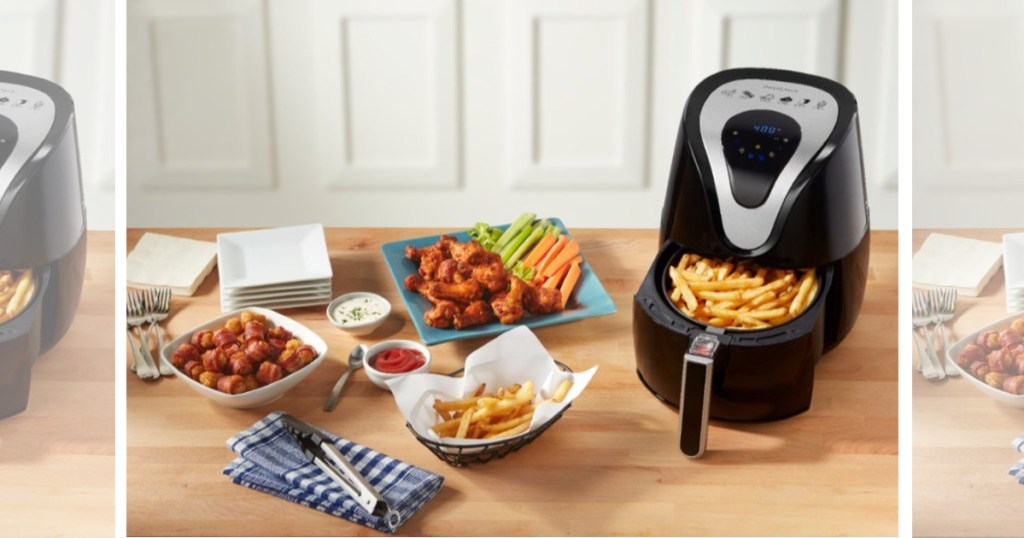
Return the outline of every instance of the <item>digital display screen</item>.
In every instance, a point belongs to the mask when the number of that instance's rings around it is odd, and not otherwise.
[[[2,168],[13,151],[18,139],[18,132],[16,124],[8,117],[0,115],[0,168]]]
[[[730,181],[736,201],[746,207],[756,207],[764,202],[776,179],[799,146],[801,131],[799,124],[791,116],[772,110],[747,110],[728,119],[721,134],[722,147],[730,172]]]
[[[753,130],[758,133],[771,135],[780,134],[782,131],[782,129],[776,125],[768,124],[757,124],[753,126]]]

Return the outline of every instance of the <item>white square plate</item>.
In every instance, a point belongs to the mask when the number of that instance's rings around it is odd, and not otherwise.
[[[1008,294],[1011,288],[1024,288],[1024,233],[1003,234],[1003,255],[1004,273]],[[1018,292],[1024,293],[1024,289],[1018,290]]]
[[[298,288],[315,287],[320,287],[330,285],[333,280],[330,278],[321,278],[319,279],[307,280],[285,283],[274,284],[255,286],[248,286],[221,290],[222,294],[249,293],[262,293],[276,291],[286,291]]]
[[[224,233],[217,236],[218,263],[221,290],[329,278],[333,276],[322,225],[316,224],[244,232]]]
[[[332,288],[330,281],[325,281],[324,283],[310,286],[302,286],[286,287],[265,291],[258,289],[250,292],[248,287],[234,290],[224,290],[221,294],[222,300],[237,300],[244,299],[248,300],[257,299],[263,299],[287,297],[297,295],[315,293],[330,293]]]
[[[225,312],[253,306],[258,306],[267,308],[278,309],[327,304],[332,300],[332,296],[330,292],[324,294],[295,296],[275,299],[264,299],[256,300],[246,299],[234,301],[221,301],[221,309]]]

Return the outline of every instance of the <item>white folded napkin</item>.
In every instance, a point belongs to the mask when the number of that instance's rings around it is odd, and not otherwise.
[[[940,287],[955,287],[959,294],[973,297],[978,296],[991,277],[999,270],[1002,262],[1002,244],[998,243],[940,234],[932,233],[913,257],[912,268],[914,286],[925,288]]]
[[[129,287],[143,288],[154,287],[169,287],[176,296],[191,296],[216,264],[217,254],[217,247],[215,243],[146,232],[127,258],[126,279]]]

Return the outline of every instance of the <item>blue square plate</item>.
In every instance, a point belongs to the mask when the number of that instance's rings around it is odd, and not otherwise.
[[[462,330],[433,328],[424,322],[422,315],[433,306],[428,300],[417,293],[404,289],[404,278],[418,270],[416,264],[405,258],[404,251],[407,244],[422,248],[436,243],[440,235],[434,235],[382,244],[381,249],[390,272],[422,341],[428,346],[449,341],[495,335],[520,325],[536,328],[615,313],[616,308],[612,300],[584,258],[581,268],[580,279],[574,292],[574,297],[562,312],[538,316],[525,315],[518,324],[504,325],[496,321]],[[467,242],[470,238],[464,230],[447,234],[454,237],[460,242]],[[548,219],[571,238],[562,222],[556,218]],[[508,224],[497,227],[507,229]]]

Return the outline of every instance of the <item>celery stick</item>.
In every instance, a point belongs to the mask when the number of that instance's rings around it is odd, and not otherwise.
[[[533,227],[528,227],[522,229],[514,238],[501,249],[499,253],[504,263],[526,239],[532,233]]]
[[[519,216],[508,228],[497,241],[496,246],[498,249],[502,249],[510,242],[518,236],[523,228],[531,225],[536,216],[534,213],[526,212]]]
[[[522,228],[519,234],[502,249],[500,253],[501,260],[504,265],[507,262],[519,247],[529,236],[532,233],[533,227]]]
[[[547,232],[551,224],[546,218],[537,225],[523,243],[518,247],[505,264],[506,269],[510,268],[536,246],[536,245]]]

